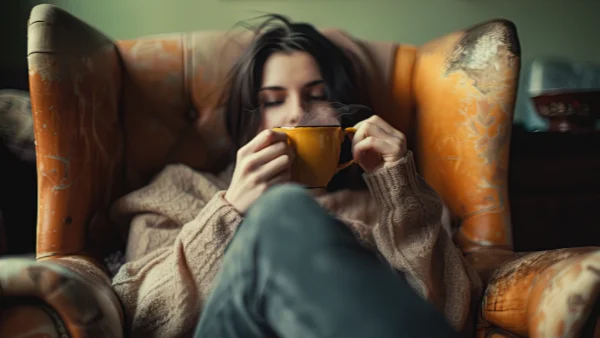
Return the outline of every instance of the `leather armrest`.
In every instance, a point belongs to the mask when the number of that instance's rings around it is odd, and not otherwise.
[[[598,321],[600,302],[600,248],[587,247],[555,250],[522,254],[517,254],[510,260],[491,275],[483,297],[479,330],[496,327],[518,336],[535,337],[579,337],[586,334],[600,333],[600,325]]]
[[[62,321],[54,311],[42,302],[36,302],[34,305],[29,302],[6,302],[4,298],[0,310],[0,337],[9,338],[39,336],[51,338],[60,338],[65,337],[67,331]]]
[[[3,304],[8,300],[16,304],[17,308],[13,306],[3,310],[1,318],[6,319],[8,315],[14,319],[9,322],[0,321],[1,326],[0,330],[11,332],[19,330],[20,321],[13,318],[35,314],[40,322],[48,322],[51,317],[44,319],[44,315],[35,309],[43,310],[44,306],[48,306],[57,314],[61,321],[53,326],[58,327],[64,326],[71,337],[123,337],[123,318],[122,309],[118,299],[111,287],[109,278],[90,260],[82,256],[71,256],[36,261],[22,258],[6,258],[0,259],[0,296]],[[23,308],[18,308],[19,301],[32,300],[41,302],[46,305],[28,305]]]

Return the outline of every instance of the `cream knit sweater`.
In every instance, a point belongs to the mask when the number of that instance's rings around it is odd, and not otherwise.
[[[222,261],[224,250],[243,218],[223,197],[231,176],[231,168],[219,175],[201,173],[183,165],[172,165],[165,168],[149,185],[118,200],[112,207],[111,216],[120,226],[128,228],[129,237],[125,263],[113,279],[113,286],[124,306],[127,325],[132,337],[191,337]],[[342,191],[318,197],[319,203],[350,226],[360,240],[376,248],[393,267],[404,272],[410,284],[444,314],[453,327],[460,331],[471,331],[469,316],[480,286],[479,279],[466,264],[462,256],[440,224],[442,208],[439,197],[416,172],[411,152],[393,165],[371,174],[363,175],[370,191]]]

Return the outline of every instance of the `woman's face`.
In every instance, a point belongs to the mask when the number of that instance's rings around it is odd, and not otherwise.
[[[337,119],[326,96],[326,87],[317,63],[311,55],[305,52],[294,52],[290,53],[276,52],[269,57],[264,65],[262,83],[259,93],[259,101],[262,118],[261,126],[259,131],[276,127],[304,125],[324,125],[339,124]]]

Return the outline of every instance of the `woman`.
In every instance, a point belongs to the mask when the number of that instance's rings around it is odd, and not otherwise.
[[[127,262],[113,279],[113,285],[124,306],[131,336],[190,337],[197,326],[196,337],[448,337],[466,329],[473,283],[460,253],[440,226],[441,204],[434,191],[416,174],[411,152],[407,150],[404,135],[376,116],[360,121],[350,146],[353,157],[363,171],[368,191],[351,191],[332,186],[328,191],[307,191],[289,184],[289,169],[294,157],[284,134],[273,132],[270,128],[298,124],[310,110],[331,107],[335,101],[346,104],[361,103],[357,78],[351,62],[342,51],[309,25],[289,22],[275,15],[258,28],[259,34],[232,70],[226,108],[228,130],[237,148],[236,159],[230,170],[216,176],[195,171],[184,165],[167,166],[147,187],[123,197],[114,206],[112,212],[116,221],[131,221],[127,252]],[[342,116],[341,123],[345,126],[355,124],[357,116]],[[354,178],[351,170],[340,176],[347,180]],[[438,312],[446,315],[450,327]]]

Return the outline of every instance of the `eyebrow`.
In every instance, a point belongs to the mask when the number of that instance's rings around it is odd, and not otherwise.
[[[306,88],[313,87],[320,84],[324,83],[324,80],[322,79],[317,79],[319,80],[314,80],[307,83],[302,87]],[[266,87],[263,87],[259,89],[259,92],[262,91],[268,90],[281,91],[285,90],[285,88],[280,86],[270,86]]]

